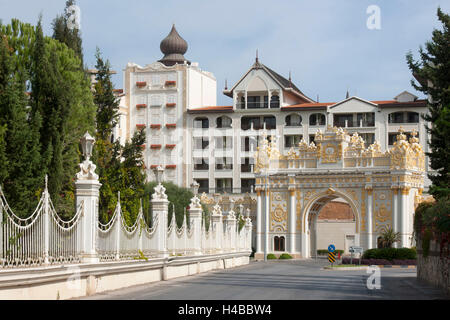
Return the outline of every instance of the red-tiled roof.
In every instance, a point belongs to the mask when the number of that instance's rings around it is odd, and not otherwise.
[[[207,107],[203,107],[199,108],[191,109],[188,110],[188,113],[196,113],[215,112],[233,112],[233,106],[211,106]]]

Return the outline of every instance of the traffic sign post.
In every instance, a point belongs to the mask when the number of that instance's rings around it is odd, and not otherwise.
[[[335,257],[335,250],[336,250],[334,245],[332,244],[331,243],[328,247],[328,259],[332,266],[334,264],[336,260]]]
[[[351,263],[352,265],[353,255],[355,253],[359,253],[359,266],[361,263],[362,254],[364,250],[362,247],[352,246],[349,248],[349,252],[351,253]]]

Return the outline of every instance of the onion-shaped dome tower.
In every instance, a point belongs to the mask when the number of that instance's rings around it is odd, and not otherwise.
[[[172,66],[176,64],[184,64],[185,60],[189,65],[191,61],[187,61],[184,55],[188,49],[188,44],[178,33],[174,24],[170,33],[161,43],[160,48],[162,52],[165,56],[158,62],[160,62],[167,66]]]

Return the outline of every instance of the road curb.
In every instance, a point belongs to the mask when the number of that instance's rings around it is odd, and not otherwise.
[[[322,270],[336,270],[343,271],[362,270],[366,269],[370,266],[352,267],[346,267],[338,268],[340,267],[335,267],[325,266],[327,267],[323,267]],[[374,265],[380,268],[399,269],[416,269],[416,266],[414,265]]]

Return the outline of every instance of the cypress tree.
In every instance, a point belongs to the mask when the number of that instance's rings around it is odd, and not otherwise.
[[[72,13],[68,10],[71,6],[76,5],[76,0],[67,0],[66,3],[65,10],[64,14],[58,16],[54,19],[52,24],[53,32],[53,39],[57,40],[67,45],[68,48],[72,49],[80,60],[81,67],[83,67],[83,54],[81,32],[78,28],[71,28],[68,23]]]
[[[433,29],[432,36],[432,40],[427,42],[424,50],[421,46],[419,50],[420,57],[420,61],[415,61],[410,51],[407,55],[407,63],[415,78],[419,80],[419,85],[412,79],[412,84],[415,89],[424,93],[431,97],[428,102],[428,108],[429,112],[423,118],[431,124],[427,126],[427,130],[431,137],[429,144],[431,152],[426,154],[430,157],[430,165],[434,172],[428,176],[432,182],[430,189],[430,193],[436,198],[448,198],[450,194],[450,95],[450,16],[438,8],[437,13],[438,18],[442,25],[442,30]]]
[[[9,203],[17,215],[25,217],[32,213],[37,202],[43,182],[43,176],[39,148],[39,136],[38,132],[41,124],[39,116],[31,117],[27,103],[24,73],[16,72],[14,47],[9,46],[7,35],[1,31],[0,36],[0,149],[0,159],[5,157],[9,165],[3,167],[0,172],[5,193]]]

